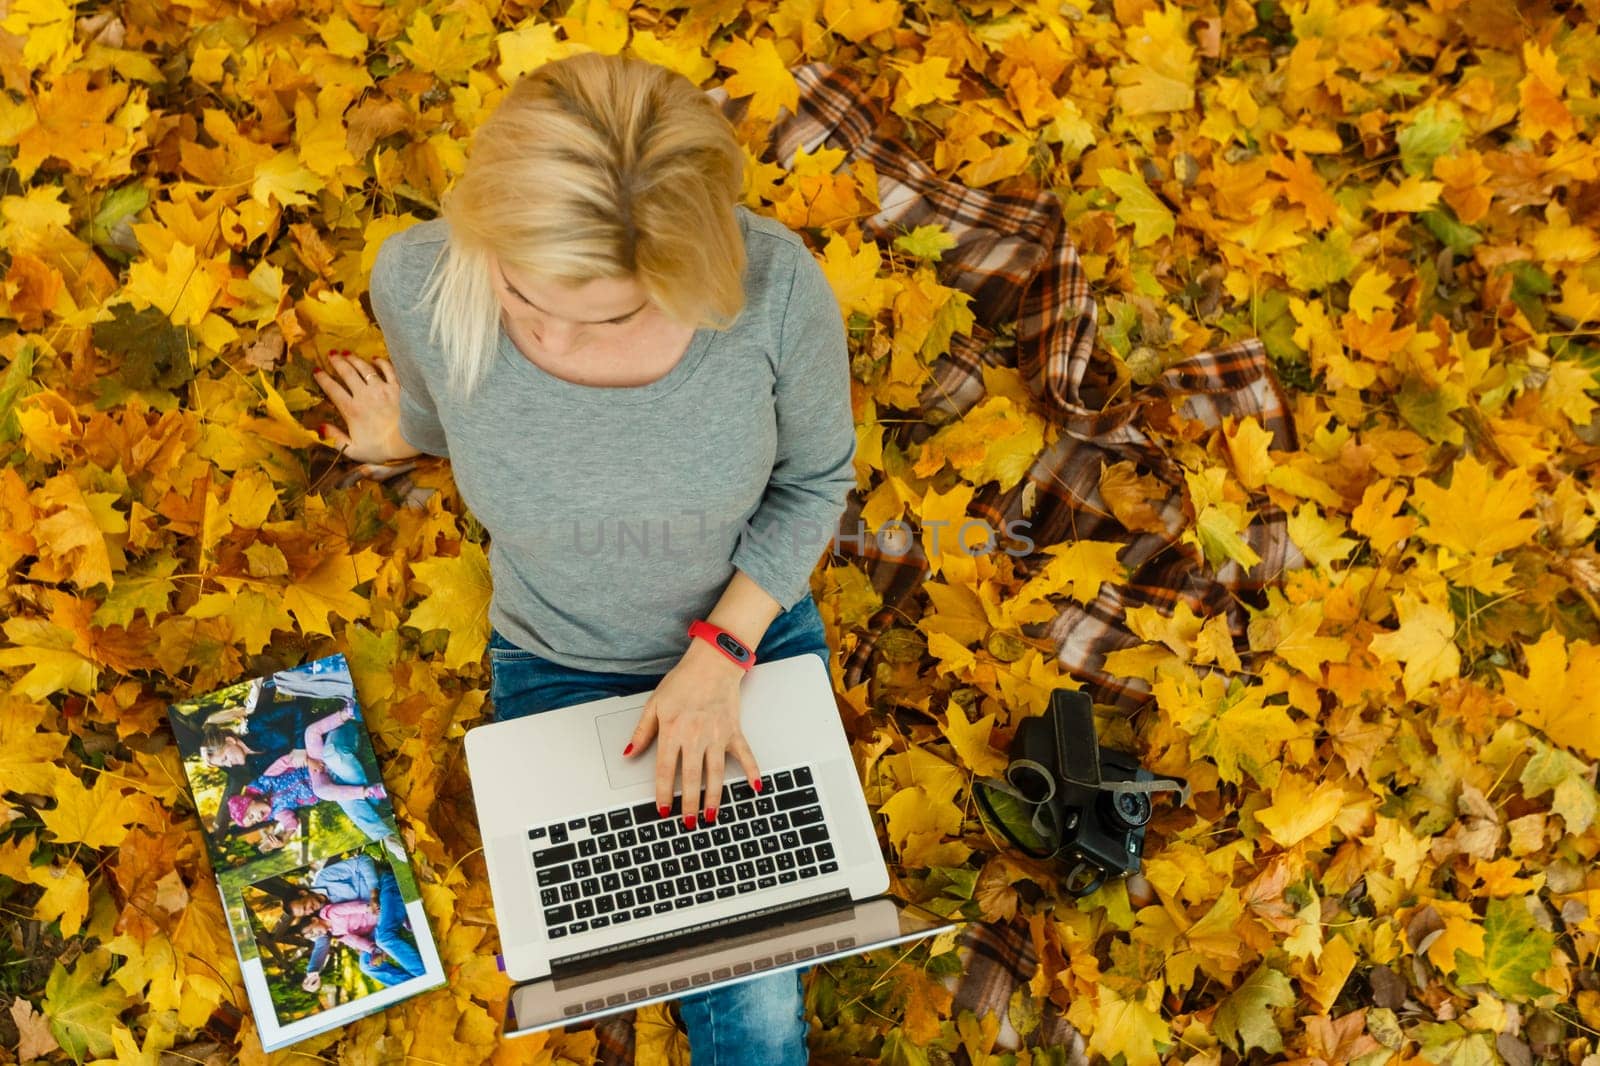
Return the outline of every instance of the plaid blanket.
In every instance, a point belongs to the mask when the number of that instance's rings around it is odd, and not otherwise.
[[[1144,681],[1112,675],[1103,668],[1106,653],[1142,643],[1124,624],[1127,609],[1152,604],[1166,614],[1184,602],[1200,617],[1225,616],[1237,643],[1245,638],[1246,603],[1259,604],[1265,587],[1305,561],[1287,534],[1286,515],[1263,495],[1249,501],[1257,514],[1244,537],[1262,561],[1247,572],[1234,562],[1213,571],[1195,549],[1177,539],[1186,524],[1182,472],[1143,428],[1171,422],[1174,414],[1212,427],[1253,415],[1279,449],[1298,447],[1284,396],[1270,373],[1263,344],[1251,337],[1191,357],[1161,372],[1151,384],[1119,397],[1107,358],[1096,358],[1096,307],[1057,202],[1048,191],[1027,197],[990,193],[941,179],[904,143],[883,134],[882,114],[846,70],[815,62],[792,70],[800,88],[797,113],[781,112],[767,130],[761,160],[789,167],[797,150],[842,149],[841,171],[864,159],[876,171],[879,211],[861,222],[864,234],[882,245],[922,224],[938,224],[956,240],[937,265],[939,283],[971,294],[972,334],[952,336],[950,353],[936,360],[899,443],[912,447],[984,399],[983,366],[1015,366],[1044,414],[1063,431],[1009,492],[991,482],[976,491],[968,512],[999,530],[1021,521],[1036,546],[1082,539],[1120,542],[1129,577],[1085,605],[1068,600],[1044,631],[1065,672],[1080,680],[1096,702],[1133,710],[1150,699]],[[1023,1040],[1012,1026],[1006,1009],[1016,988],[1029,983],[1038,965],[1039,921],[1020,910],[1011,922],[969,923],[957,939],[963,973],[945,981],[954,994],[952,1012],[992,1013],[1001,1021],[997,1049],[1015,1049],[1019,1043],[1066,1049],[1069,1061],[1085,1062],[1085,1042],[1048,998],[1040,1004],[1040,1024]],[[878,640],[914,598],[929,568],[919,542],[901,556],[880,552],[873,536],[853,539],[867,492],[856,490],[841,521],[840,549],[867,573],[885,604],[843,665],[850,688],[868,678]],[[1102,470],[1124,461],[1173,489],[1158,511],[1164,531],[1127,529],[1100,495]],[[633,1044],[632,1013],[597,1022],[602,1063],[629,1062]],[[736,126],[745,123],[749,97],[732,99],[719,87],[709,92]],[[1039,553],[1016,568],[1024,575],[1048,560]],[[995,343],[1014,324],[1015,345]]]
[[[1234,562],[1213,573],[1193,548],[1177,541],[1184,526],[1182,473],[1142,428],[1178,415],[1216,427],[1227,417],[1254,416],[1280,449],[1297,447],[1283,395],[1269,371],[1264,345],[1252,337],[1192,357],[1165,370],[1151,385],[1117,400],[1107,358],[1096,359],[1096,307],[1056,199],[1047,191],[1024,198],[985,192],[939,178],[903,142],[881,135],[881,114],[847,72],[819,63],[796,68],[800,109],[773,122],[763,160],[788,165],[798,149],[836,148],[846,152],[841,170],[862,159],[876,171],[880,211],[861,221],[864,234],[884,245],[919,225],[938,224],[957,241],[938,263],[938,281],[972,295],[973,335],[954,335],[949,353],[934,362],[901,444],[918,445],[950,416],[962,414],[985,398],[982,366],[1012,366],[1020,372],[1043,414],[1063,431],[1009,492],[990,482],[976,491],[968,512],[998,530],[1022,520],[1036,546],[1080,539],[1122,542],[1128,581],[1103,586],[1096,601],[1066,604],[1046,632],[1065,670],[1083,681],[1096,702],[1133,710],[1149,698],[1144,681],[1110,675],[1102,668],[1105,654],[1140,642],[1122,623],[1126,609],[1152,603],[1167,614],[1182,600],[1200,616],[1225,615],[1236,638],[1243,638],[1248,617],[1243,607],[1287,568],[1305,564],[1286,532],[1286,515],[1263,495],[1251,501],[1259,516],[1244,535],[1262,562],[1246,573]],[[905,555],[884,555],[871,535],[858,544],[844,534],[856,531],[866,493],[857,489],[841,522],[840,554],[856,559],[884,600],[884,608],[845,663],[845,683],[852,688],[867,677],[878,637],[899,617],[929,570],[919,541]],[[1131,531],[1119,522],[1100,495],[1101,470],[1126,460],[1174,488],[1161,513],[1165,532]],[[714,89],[731,121],[739,122],[749,98],[730,101]],[[1015,346],[995,345],[996,334],[1014,322]],[[1048,559],[1038,552],[1017,568],[1024,575]]]

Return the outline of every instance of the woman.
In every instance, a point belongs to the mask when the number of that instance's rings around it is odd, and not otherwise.
[[[290,916],[305,921],[318,914],[335,927],[329,932],[310,931],[312,948],[301,987],[314,993],[321,987],[321,972],[327,960],[330,943],[340,931],[349,932],[357,926],[339,923],[334,915],[356,913],[366,944],[340,941],[356,949],[359,969],[386,987],[422,974],[426,969],[417,948],[397,881],[390,869],[378,870],[370,857],[360,854],[326,866],[318,875],[313,888],[302,888],[285,905]],[[373,917],[369,924],[365,914],[368,910]]]
[[[335,801],[370,839],[380,839],[392,832],[371,801],[387,797],[382,784],[367,784],[363,778],[354,782],[339,782],[329,773],[325,760],[330,753],[326,740],[329,734],[354,718],[355,710],[348,705],[314,722],[306,727],[305,746],[286,753],[271,762],[256,780],[226,801],[230,816],[237,825],[252,826],[273,819],[277,826],[263,835],[261,851],[279,849],[300,827],[298,809],[310,807],[323,800]]]
[[[348,358],[317,377],[349,427],[324,433],[351,458],[373,464],[426,452],[449,458],[462,499],[491,535],[491,699],[501,720],[610,695],[654,690],[622,755],[638,758],[656,742],[656,803],[667,816],[681,770],[683,823],[713,822],[728,757],[752,781],[762,773],[739,727],[740,652],[715,644],[719,629],[760,660],[829,651],[808,582],[855,482],[849,363],[840,308],[818,264],[798,235],[741,205],[743,151],[716,104],[681,75],[639,60],[585,52],[550,63],[519,80],[473,137],[467,168],[442,201],[442,216],[389,236],[375,256],[369,295],[391,359]],[[678,1000],[696,1063],[807,1062],[800,974],[787,972]]]

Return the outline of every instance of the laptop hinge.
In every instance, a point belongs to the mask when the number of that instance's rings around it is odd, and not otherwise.
[[[690,928],[654,934],[622,944],[603,947],[551,959],[552,978],[567,979],[623,962],[656,957],[668,950],[714,943],[725,938],[762,930],[772,925],[775,915],[787,920],[802,919],[839,910],[853,903],[848,889],[839,889],[831,892],[708,921]]]

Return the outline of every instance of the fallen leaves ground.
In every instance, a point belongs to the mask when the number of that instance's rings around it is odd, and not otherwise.
[[[1129,619],[1146,642],[1120,662],[1154,686],[1148,712],[1102,725],[1103,736],[1195,785],[1194,804],[1154,820],[1144,882],[1063,903],[1049,868],[998,850],[970,804],[969,775],[994,772],[1016,725],[1057,681],[1048,650],[963,616],[1016,590],[992,571],[972,585],[931,582],[916,639],[843,700],[900,892],[974,919],[1029,915],[1042,964],[1011,1016],[1024,1031],[1047,996],[1086,1034],[1090,1052],[1132,1065],[1269,1058],[1306,1063],[1593,1062],[1600,1025],[1600,883],[1594,761],[1600,756],[1600,560],[1596,553],[1600,285],[1599,4],[1488,0],[971,3],[823,0],[660,6],[296,3],[69,6],[60,0],[0,5],[0,568],[4,568],[0,792],[0,1061],[67,1060],[263,1059],[248,1018],[234,1038],[222,1011],[243,993],[164,716],[169,701],[339,650],[349,655],[452,983],[296,1050],[345,1062],[591,1061],[591,1033],[496,1041],[505,990],[461,763],[460,734],[485,712],[483,536],[438,466],[416,475],[436,492],[415,509],[372,481],[345,487],[313,428],[331,414],[310,373],[333,347],[378,356],[383,343],[361,298],[378,241],[433,212],[472,128],[515,76],[572,47],[630,51],[752,100],[756,122],[795,97],[787,66],[816,58],[854,66],[931,167],[970,186],[1057,192],[1096,291],[1106,356],[1129,383],[1226,338],[1262,336],[1293,401],[1301,449],[1270,453],[1258,426],[1161,427],[1188,486],[1116,479],[1119,514],[1185,492],[1197,549],[1212,566],[1239,557],[1252,492],[1286,509],[1309,567],[1286,574],[1239,647],[1192,614]],[[941,251],[937,232],[865,246],[851,217],[871,211],[872,175],[802,158],[791,172],[753,162],[748,202],[808,235],[851,317],[858,395],[882,410],[909,403],[926,363],[964,320],[923,267]],[[819,1059],[919,1063],[1060,1061],[1064,1052],[995,1053],[995,1019],[948,1016],[948,941],[831,968],[812,987]],[[988,423],[899,465],[895,484],[867,460],[863,490],[923,493],[1002,476],[1017,457],[985,456]],[[818,571],[818,596],[840,648],[876,605],[859,572],[835,560]],[[684,1050],[659,1011],[640,1012],[640,1061],[667,1061]],[[1061,568],[1062,590],[1116,578],[1115,560],[1086,547]],[[1002,430],[1037,437],[1036,417],[1007,409]],[[884,455],[875,424],[861,454]]]

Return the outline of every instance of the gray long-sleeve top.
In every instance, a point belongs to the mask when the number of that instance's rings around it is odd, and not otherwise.
[[[728,330],[699,329],[681,360],[663,377],[639,387],[587,386],[560,379],[527,361],[501,329],[493,369],[482,387],[464,404],[450,397],[442,354],[427,339],[430,311],[420,294],[447,237],[443,220],[428,220],[385,238],[374,261],[369,295],[401,387],[401,433],[414,448],[449,458],[462,499],[490,534],[491,622],[510,642],[558,664],[593,671],[659,675],[674,666],[688,647],[687,625],[711,612],[738,568],[788,610],[807,594],[811,572],[836,529],[855,479],[849,360],[840,307],[819,265],[799,236],[782,224],[738,205],[747,254],[745,309]]]

